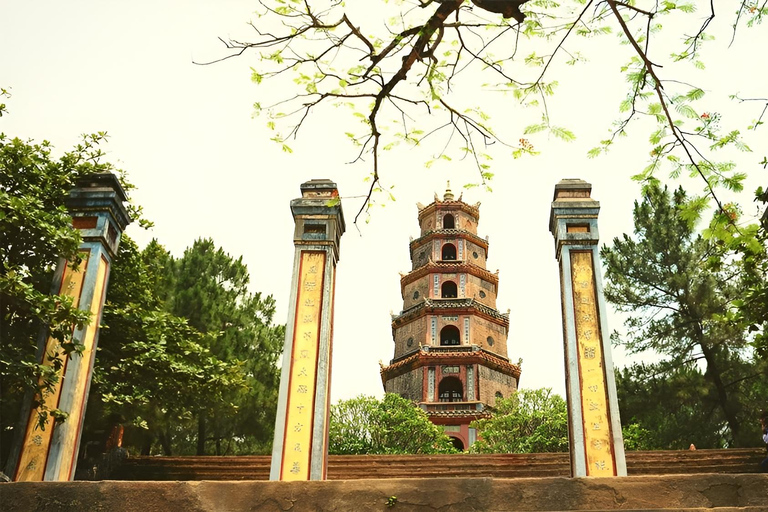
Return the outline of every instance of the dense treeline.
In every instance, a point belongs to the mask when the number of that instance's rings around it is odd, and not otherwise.
[[[124,235],[112,266],[81,447],[85,455],[98,455],[115,426],[124,427],[123,445],[134,453],[193,454],[267,453],[271,444],[278,385],[277,359],[282,349],[284,326],[273,325],[275,303],[272,297],[250,292],[250,275],[241,258],[233,258],[209,239],[196,240],[180,258],[175,258],[155,239],[142,250],[128,237]],[[51,144],[12,139],[2,134],[0,138],[0,265],[0,313],[2,320],[0,351],[0,468],[5,466],[25,394],[37,397],[39,428],[50,428],[51,421],[67,421],[67,412],[44,406],[42,400],[60,379],[61,362],[68,357],[78,357],[83,348],[73,336],[74,329],[91,321],[87,313],[76,309],[68,298],[49,295],[54,271],[61,257],[76,264],[80,240],[63,202],[78,178],[94,172],[118,172],[125,188],[131,188],[120,171],[104,161],[99,145],[104,143],[105,134],[84,136],[81,143],[58,159],[53,156]],[[44,329],[59,340],[59,350],[44,357],[60,362],[52,365],[41,364],[36,355],[37,340]],[[139,208],[129,208],[134,217],[144,223]]]
[[[155,239],[142,251],[130,240],[124,240],[114,267],[106,304],[86,424],[87,431],[95,441],[117,423],[127,426],[125,442],[134,453],[197,454],[267,453],[271,444],[279,376],[276,364],[282,349],[284,327],[273,325],[274,299],[248,292],[249,274],[241,259],[234,259],[208,239],[199,239],[176,260]]]

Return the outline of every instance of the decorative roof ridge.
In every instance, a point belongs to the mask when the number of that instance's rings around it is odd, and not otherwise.
[[[413,246],[426,239],[433,236],[446,235],[466,235],[475,241],[479,241],[481,246],[487,247],[489,242],[487,238],[483,238],[476,234],[464,229],[452,228],[454,229],[440,229],[427,231],[421,236],[410,241],[409,246]]]
[[[480,202],[471,205],[463,201],[461,197],[457,200],[440,200],[436,195],[435,198],[432,202],[425,206],[421,203],[417,201],[416,205],[418,210],[418,216],[420,220],[423,215],[427,214],[431,211],[441,206],[459,206],[460,209],[465,210],[479,220],[479,208],[481,204]]]
[[[458,270],[466,266],[469,272],[484,277],[486,280],[498,285],[499,280],[498,271],[493,273],[487,269],[468,260],[457,260],[454,262],[439,261],[435,262],[430,257],[427,263],[405,274],[401,274],[401,290],[404,285],[422,277],[427,274],[432,270],[442,268],[455,268]]]
[[[453,352],[431,351],[431,346],[427,345],[422,347],[400,360],[387,366],[380,366],[380,373],[383,379],[385,373],[390,373],[410,364],[420,358],[433,359],[457,359],[467,357],[478,357],[483,360],[492,365],[509,370],[515,378],[519,378],[521,373],[521,368],[519,364],[515,364],[510,362],[506,359],[485,349],[476,346],[471,346],[477,349]]]
[[[471,297],[442,299],[443,298],[433,298],[425,297],[423,301],[410,307],[410,308],[401,311],[399,315],[392,315],[393,322],[400,318],[411,314],[419,309],[424,308],[443,309],[451,307],[455,308],[462,307],[472,307],[485,314],[492,317],[501,319],[508,323],[510,312],[502,313],[497,310],[486,305]]]

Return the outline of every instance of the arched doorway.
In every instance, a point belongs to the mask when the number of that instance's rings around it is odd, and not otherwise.
[[[449,214],[446,214],[443,218],[443,228],[446,229],[454,229],[455,227],[455,221],[453,215]]]
[[[457,256],[456,248],[453,244],[449,243],[443,245],[442,250],[442,260],[456,260],[456,254]]]
[[[455,448],[460,451],[464,451],[464,444],[462,440],[456,437],[450,436],[451,440],[452,443]]]
[[[451,281],[447,281],[442,284],[441,289],[441,298],[457,298],[457,284]]]
[[[459,402],[463,401],[463,386],[461,380],[456,377],[445,377],[440,382],[438,389],[438,400],[441,402]]]
[[[460,345],[460,332],[458,328],[454,326],[450,325],[443,328],[440,332],[440,345],[445,346]]]

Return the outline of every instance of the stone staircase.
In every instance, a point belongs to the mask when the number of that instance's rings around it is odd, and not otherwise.
[[[329,456],[328,480],[342,480],[412,478],[426,479],[437,478],[500,478],[570,477],[569,457],[567,453],[544,453],[537,454],[472,455],[468,454],[444,455],[393,455]],[[108,475],[109,480],[157,481],[248,480],[268,480],[270,456],[219,457],[215,456],[187,457],[128,457]],[[677,451],[633,451],[626,454],[628,472],[629,476],[718,473],[722,474],[757,473],[759,462],[765,457],[763,449],[744,449]]]

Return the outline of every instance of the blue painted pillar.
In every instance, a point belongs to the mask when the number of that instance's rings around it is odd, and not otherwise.
[[[340,239],[346,229],[336,183],[322,179],[301,184],[302,197],[291,201],[291,209],[295,223],[294,242],[295,252],[290,301],[291,306],[287,323],[271,466],[270,479],[288,481],[325,480],[327,471],[328,437],[335,270],[339,255]]]
[[[74,270],[70,261],[61,260],[55,273],[52,293],[71,297],[75,306],[91,313],[91,323],[74,331],[74,341],[83,346],[82,354],[74,354],[68,359],[61,362],[61,376],[58,382],[43,399],[47,409],[58,409],[69,414],[65,422],[54,422],[49,418],[45,430],[38,428],[38,416],[31,396],[27,399],[22,411],[21,436],[14,447],[9,460],[9,473],[15,481],[67,481],[73,479],[98,339],[98,331],[107,288],[110,267],[124,229],[131,221],[124,204],[127,198],[116,176],[110,173],[98,173],[81,178],[70,193],[66,203],[73,220],[73,226],[81,231],[82,241],[79,250],[80,264]],[[45,334],[41,338],[38,351],[40,359],[46,366],[55,364],[48,355],[58,352],[59,341]]]
[[[550,230],[554,236],[556,257],[559,263],[564,337],[567,400],[569,417],[569,434],[572,477],[598,476],[626,476],[626,467],[616,391],[600,266],[598,243],[599,238],[597,221],[600,205],[591,196],[591,184],[579,179],[565,179],[556,184],[550,219]]]

